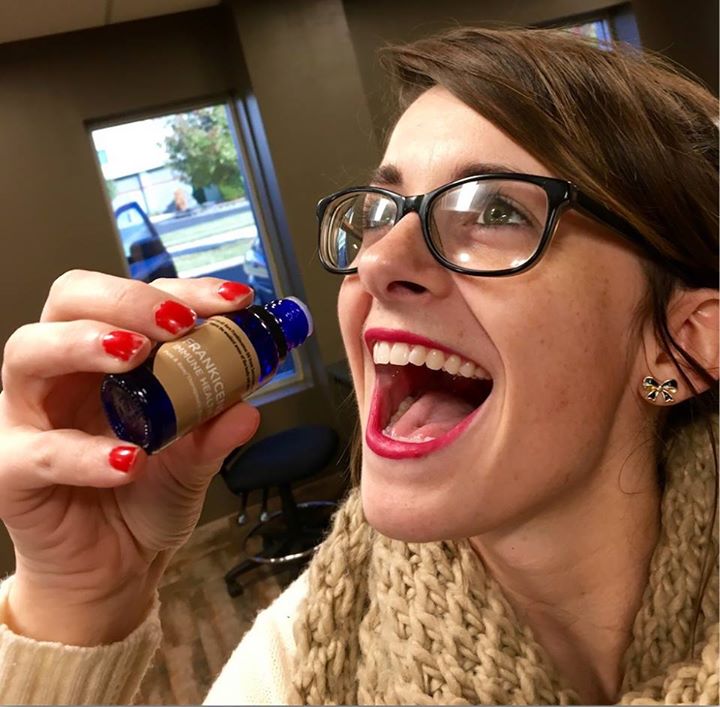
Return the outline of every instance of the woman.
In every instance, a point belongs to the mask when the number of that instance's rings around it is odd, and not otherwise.
[[[337,309],[358,400],[362,437],[359,490],[352,493],[308,571],[256,620],[210,691],[208,703],[298,702],[661,703],[718,701],[718,626],[715,423],[718,347],[716,102],[705,89],[673,73],[660,60],[630,51],[600,49],[560,31],[466,29],[390,50],[385,59],[399,80],[402,111],[370,187],[343,191],[322,201],[320,254],[326,268],[345,276]],[[151,341],[183,334],[201,316],[248,304],[246,293],[225,302],[215,281],[161,281],[151,286],[90,273],[71,273],[54,283],[40,323],[23,328],[10,341],[5,353],[0,513],[16,545],[17,572],[5,585],[2,694],[5,701],[129,701],[159,640],[156,586],[171,555],[193,530],[209,480],[226,452],[253,435],[258,413],[241,404],[152,459],[133,449],[116,452],[94,401],[101,372],[132,369],[148,354]],[[39,673],[37,655],[58,671]]]

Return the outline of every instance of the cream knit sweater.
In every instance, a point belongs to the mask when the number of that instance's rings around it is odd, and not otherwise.
[[[5,625],[7,592],[12,581],[11,575],[0,586],[0,704],[131,704],[141,682],[161,641],[158,597],[144,622],[123,641],[100,647],[76,647],[55,643],[35,641],[15,634]],[[303,574],[268,608],[259,613],[254,624],[234,651],[206,698],[204,704],[232,705],[245,704],[283,704],[289,691],[291,669],[295,648],[292,628],[299,604],[307,592],[307,575]]]
[[[382,536],[365,521],[359,490],[354,489],[335,517],[332,531],[317,551],[309,567],[307,599],[300,606],[294,632],[297,648],[292,673],[293,690],[287,697],[290,704],[583,704],[569,674],[561,674],[529,625],[518,614],[467,539],[411,544]],[[648,580],[619,666],[624,678],[615,699],[619,704],[719,704],[720,646],[718,547],[718,516],[715,512],[716,452],[712,447],[706,421],[696,420],[669,434],[659,456],[666,476],[661,502],[659,537],[648,566]],[[709,579],[698,608],[697,601],[703,576]]]

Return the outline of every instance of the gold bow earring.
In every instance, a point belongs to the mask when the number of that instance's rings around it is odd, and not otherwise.
[[[669,404],[674,402],[673,396],[678,390],[676,379],[668,379],[661,383],[651,376],[646,376],[642,382],[642,387],[646,394],[646,399],[657,404]],[[660,400],[657,399],[660,395]]]

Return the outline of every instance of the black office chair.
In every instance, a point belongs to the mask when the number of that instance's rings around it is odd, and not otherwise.
[[[231,491],[243,499],[238,521],[242,526],[247,520],[246,512],[249,493],[262,489],[262,508],[259,521],[247,534],[243,548],[247,557],[224,576],[230,596],[238,596],[242,591],[238,577],[261,564],[276,567],[291,567],[296,575],[315,548],[322,540],[329,526],[329,520],[337,504],[332,501],[314,501],[296,504],[291,489],[291,484],[313,476],[326,468],[337,452],[339,438],[334,429],[323,425],[306,425],[289,429],[237,450],[226,458],[220,473]],[[283,509],[269,515],[267,509],[268,492],[271,487],[278,487]],[[260,539],[260,550],[249,550],[250,544]]]

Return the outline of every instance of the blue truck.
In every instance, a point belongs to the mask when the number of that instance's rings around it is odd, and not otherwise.
[[[125,255],[127,259],[131,277],[146,282],[162,277],[177,277],[177,271],[155,227],[140,205],[136,202],[130,202],[116,209],[114,215]]]

